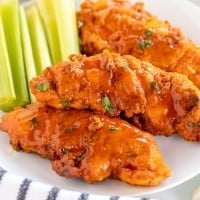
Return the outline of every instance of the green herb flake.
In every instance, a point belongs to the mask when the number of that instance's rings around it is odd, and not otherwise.
[[[151,82],[150,86],[150,90],[153,91],[157,90],[158,88],[157,89],[157,84],[154,80],[153,82]]]
[[[38,124],[37,118],[35,117],[30,120],[30,121],[33,127],[37,126]]]
[[[108,130],[113,133],[114,132],[118,131],[120,129],[114,126],[110,126]]]
[[[187,126],[194,128],[198,126],[200,126],[200,121],[196,122],[198,123],[191,122],[193,121],[188,121],[187,124]]]
[[[45,83],[40,83],[36,85],[36,89],[37,89],[43,92],[44,91],[48,90],[50,88],[50,84],[47,82],[43,82]]]
[[[152,36],[153,34],[153,33],[152,29],[148,29],[145,31],[145,35],[148,37]]]
[[[112,113],[113,109],[112,103],[111,102],[108,96],[106,96],[102,98],[102,104],[105,109],[106,112],[108,113]]]
[[[65,107],[69,107],[71,103],[69,100],[61,100],[60,103],[61,104]]]
[[[68,126],[65,130],[64,132],[67,133],[69,133],[73,131],[74,129],[74,127],[72,126]]]
[[[83,160],[84,156],[82,155],[81,155],[77,157],[76,158],[74,162],[75,162],[75,165],[79,165],[79,163]]]
[[[153,45],[153,42],[150,40],[141,40],[139,43],[140,48],[143,50]]]

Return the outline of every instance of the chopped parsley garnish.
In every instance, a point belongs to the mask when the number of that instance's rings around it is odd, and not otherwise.
[[[198,123],[191,122],[193,121],[188,121],[187,124],[190,128],[191,127],[196,128],[194,127],[200,126],[200,121],[196,122]]]
[[[120,129],[114,126],[110,126],[109,129],[110,132],[115,132],[119,130]]]
[[[67,133],[69,133],[73,131],[74,129],[75,128],[71,125],[67,127],[64,132]]]
[[[157,84],[154,80],[152,83],[151,81],[150,90],[153,91],[154,91],[158,89],[157,86]]]
[[[82,155],[81,155],[77,157],[76,158],[74,162],[75,162],[75,165],[79,165],[79,163],[83,160],[84,156]]]
[[[113,109],[112,103],[111,102],[108,96],[105,96],[103,97],[101,102],[104,108],[107,113],[112,113]]]
[[[139,43],[140,48],[143,50],[153,45],[153,42],[150,40],[141,40]]]
[[[152,36],[153,32],[152,29],[148,29],[145,31],[145,35],[148,37]]]
[[[61,100],[60,103],[61,104],[65,107],[69,107],[71,103],[69,100]]]
[[[40,83],[36,85],[36,89],[37,89],[43,92],[44,91],[48,90],[50,88],[50,84],[47,82],[43,82],[45,83]]]
[[[30,121],[33,127],[37,126],[38,125],[38,121],[37,121],[36,117],[35,117],[30,120]]]

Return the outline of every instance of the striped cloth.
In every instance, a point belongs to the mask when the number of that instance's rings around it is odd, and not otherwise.
[[[132,197],[134,198],[129,197],[107,196],[89,194],[70,191],[59,189],[59,188],[44,184],[39,182],[33,181],[31,179],[27,178],[23,178],[10,173],[5,171],[4,169],[0,168],[0,199],[5,200],[157,200],[155,199],[144,197]]]

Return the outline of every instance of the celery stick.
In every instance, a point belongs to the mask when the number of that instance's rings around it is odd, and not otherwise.
[[[58,26],[58,30],[60,42],[60,46],[62,55],[62,59],[64,60],[68,59],[68,57],[70,54],[79,53],[80,49],[79,51],[78,31],[77,22],[76,17],[75,4],[74,0],[54,0],[55,11],[56,13],[56,18]]]
[[[8,51],[9,59],[11,66],[12,74],[16,96],[16,100],[14,104],[14,106],[23,105],[27,104],[29,102],[29,98],[27,86],[26,77],[24,67],[22,52],[21,40],[19,22],[18,0],[4,0],[0,2],[0,13],[2,17],[2,19],[5,35],[6,42]]]
[[[61,51],[60,47],[58,30],[56,18],[54,2],[51,0],[37,0],[37,4],[39,9],[40,14],[42,18],[44,26],[46,31],[49,47],[52,60],[53,64],[54,64],[62,60]]]
[[[0,72],[1,70],[0,77],[0,83],[1,87],[0,94],[0,109],[6,111],[12,108],[16,99],[16,97],[14,89],[14,84],[13,82],[11,68],[8,55],[6,44],[5,36],[3,30],[3,25],[1,15],[0,18],[0,59]]]
[[[37,74],[41,74],[42,70],[46,67],[52,65],[52,64],[49,51],[45,33],[43,27],[40,16],[39,15],[38,8],[35,6],[33,5],[26,9],[26,14],[29,30],[33,52],[34,58]]]
[[[22,6],[20,6],[20,23],[22,39],[23,54],[24,58],[25,67],[27,78],[28,84],[30,80],[37,75],[35,67],[35,64],[32,49],[30,37],[28,27],[27,21],[25,13],[25,8]],[[33,94],[31,93],[30,88],[29,86],[29,91],[31,102],[34,102],[35,100],[35,98]]]

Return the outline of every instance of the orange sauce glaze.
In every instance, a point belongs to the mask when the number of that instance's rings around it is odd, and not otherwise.
[[[42,104],[39,103],[30,105],[26,108],[18,108],[4,116],[0,124],[0,129],[9,133],[11,144],[17,149],[22,149],[27,152],[35,152],[42,156],[50,159],[54,170],[59,174],[66,177],[75,177],[82,178],[88,182],[101,181],[109,177],[116,178],[131,184],[138,185],[157,185],[170,175],[170,170],[165,164],[157,146],[151,135],[137,128],[118,118],[110,118],[104,115],[96,115],[90,112],[83,111],[54,109]]]
[[[70,61],[60,63],[45,70],[42,75],[31,80],[31,88],[38,101],[44,102],[53,107],[58,108],[91,109],[98,114],[106,114],[110,116],[118,116],[122,114],[136,125],[144,130],[156,135],[170,135],[176,132],[182,135],[187,140],[196,140],[198,133],[196,125],[189,133],[190,137],[185,137],[188,133],[178,125],[186,122],[190,119],[193,123],[198,124],[200,117],[200,93],[199,89],[195,87],[193,83],[184,76],[180,74],[171,72],[166,72],[155,67],[149,63],[139,60],[131,56],[121,56],[118,54],[105,51],[103,53],[88,57],[80,55],[76,56],[72,56]],[[45,82],[50,83],[50,88],[45,91],[37,90],[37,85]],[[70,102],[67,106],[62,104],[63,100]]]

